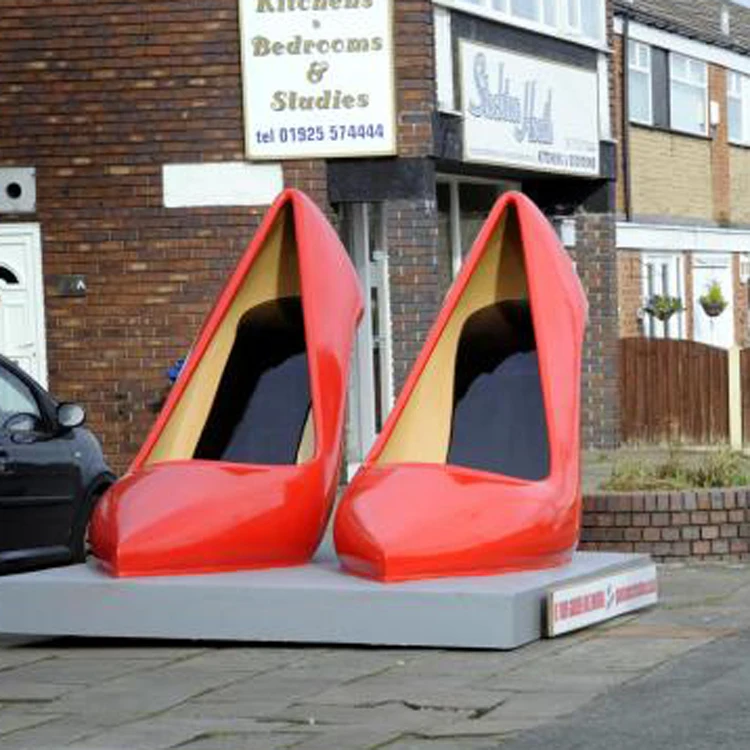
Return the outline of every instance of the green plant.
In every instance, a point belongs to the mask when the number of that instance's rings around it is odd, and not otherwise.
[[[706,454],[698,462],[688,463],[675,451],[670,449],[669,456],[663,461],[651,464],[633,460],[614,465],[609,478],[602,485],[602,489],[613,491],[648,491],[715,488],[750,485],[750,466],[743,455],[724,449]]]
[[[699,302],[707,313],[711,310],[713,314],[717,314],[721,312],[726,308],[728,303],[724,297],[721,287],[718,281],[714,280],[708,285],[705,293],[699,298]]]
[[[667,295],[656,294],[651,296],[644,306],[644,311],[662,322],[667,321],[673,314],[684,311],[682,300],[678,297]]]
[[[704,462],[689,471],[688,476],[695,487],[710,488],[734,486],[740,486],[750,484],[750,476],[748,476],[747,467],[743,463],[741,454],[734,453],[726,449],[708,455]]]

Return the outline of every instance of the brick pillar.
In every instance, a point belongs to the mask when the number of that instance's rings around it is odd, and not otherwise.
[[[727,99],[727,89],[726,70],[709,64],[709,100],[719,103],[720,119],[719,124],[712,129],[711,156],[713,199],[713,219],[718,223],[724,225],[728,224],[730,220],[731,203],[730,194],[730,166],[728,136]]]
[[[583,366],[582,417],[582,445],[587,448],[614,448],[620,440],[618,366],[617,266],[615,244],[615,217],[611,214],[580,214],[576,217],[577,243],[573,254],[589,303],[589,323],[584,344]]]
[[[642,274],[640,253],[636,251],[629,251],[620,250],[618,256],[619,335],[623,337],[634,337],[642,334],[642,325],[637,313],[642,305],[641,272]]]
[[[396,392],[400,390],[407,374],[416,357],[439,310],[441,299],[437,252],[438,242],[437,204],[434,199],[417,201],[393,201],[387,203],[387,226],[389,254],[394,380]]]

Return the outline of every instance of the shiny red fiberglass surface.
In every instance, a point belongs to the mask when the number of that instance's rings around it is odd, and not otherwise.
[[[486,574],[557,566],[568,562],[578,541],[581,513],[579,435],[581,351],[587,312],[586,299],[572,264],[548,221],[531,201],[521,194],[507,193],[498,200],[454,284],[382,432],[338,508],[335,521],[335,546],[346,571],[385,581]],[[519,223],[537,351],[549,446],[549,475],[537,482],[442,463],[382,463],[378,462],[452,313],[485,251],[493,232],[505,212],[514,209]]]
[[[335,231],[314,203],[299,191],[286,190],[277,198],[206,321],[181,374],[153,428],[126,475],[107,492],[96,509],[90,528],[94,555],[113,576],[199,573],[302,564],[309,560],[320,542],[332,508],[340,469],[348,373],[356,325],[363,308],[357,276]],[[280,210],[290,205],[293,211],[316,445],[311,459],[296,465],[258,465],[194,459],[148,463],[148,459],[245,278],[259,254]]]

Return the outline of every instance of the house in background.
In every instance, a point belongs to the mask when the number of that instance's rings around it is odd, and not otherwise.
[[[723,347],[748,346],[748,277],[750,273],[750,9],[720,0],[618,0],[615,4],[615,129],[619,143],[617,199],[618,307],[620,335],[683,338]],[[685,309],[664,324],[644,311],[645,302],[655,294],[679,297]],[[700,301],[711,285],[718,285],[727,308],[715,317],[707,315]]]

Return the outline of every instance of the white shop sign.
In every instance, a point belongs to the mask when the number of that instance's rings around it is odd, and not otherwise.
[[[247,156],[252,159],[272,159],[327,158],[386,155],[396,153],[395,102],[392,14],[392,0],[240,0],[245,138]]]
[[[651,563],[615,574],[598,577],[559,587],[548,592],[547,601],[547,634],[551,637],[586,627],[641,608],[655,604],[658,599],[658,587],[656,566]]]
[[[513,166],[538,171],[592,175],[599,174],[598,86],[596,72],[554,63],[488,46],[460,40],[461,93],[464,134],[464,160],[474,162]]]

